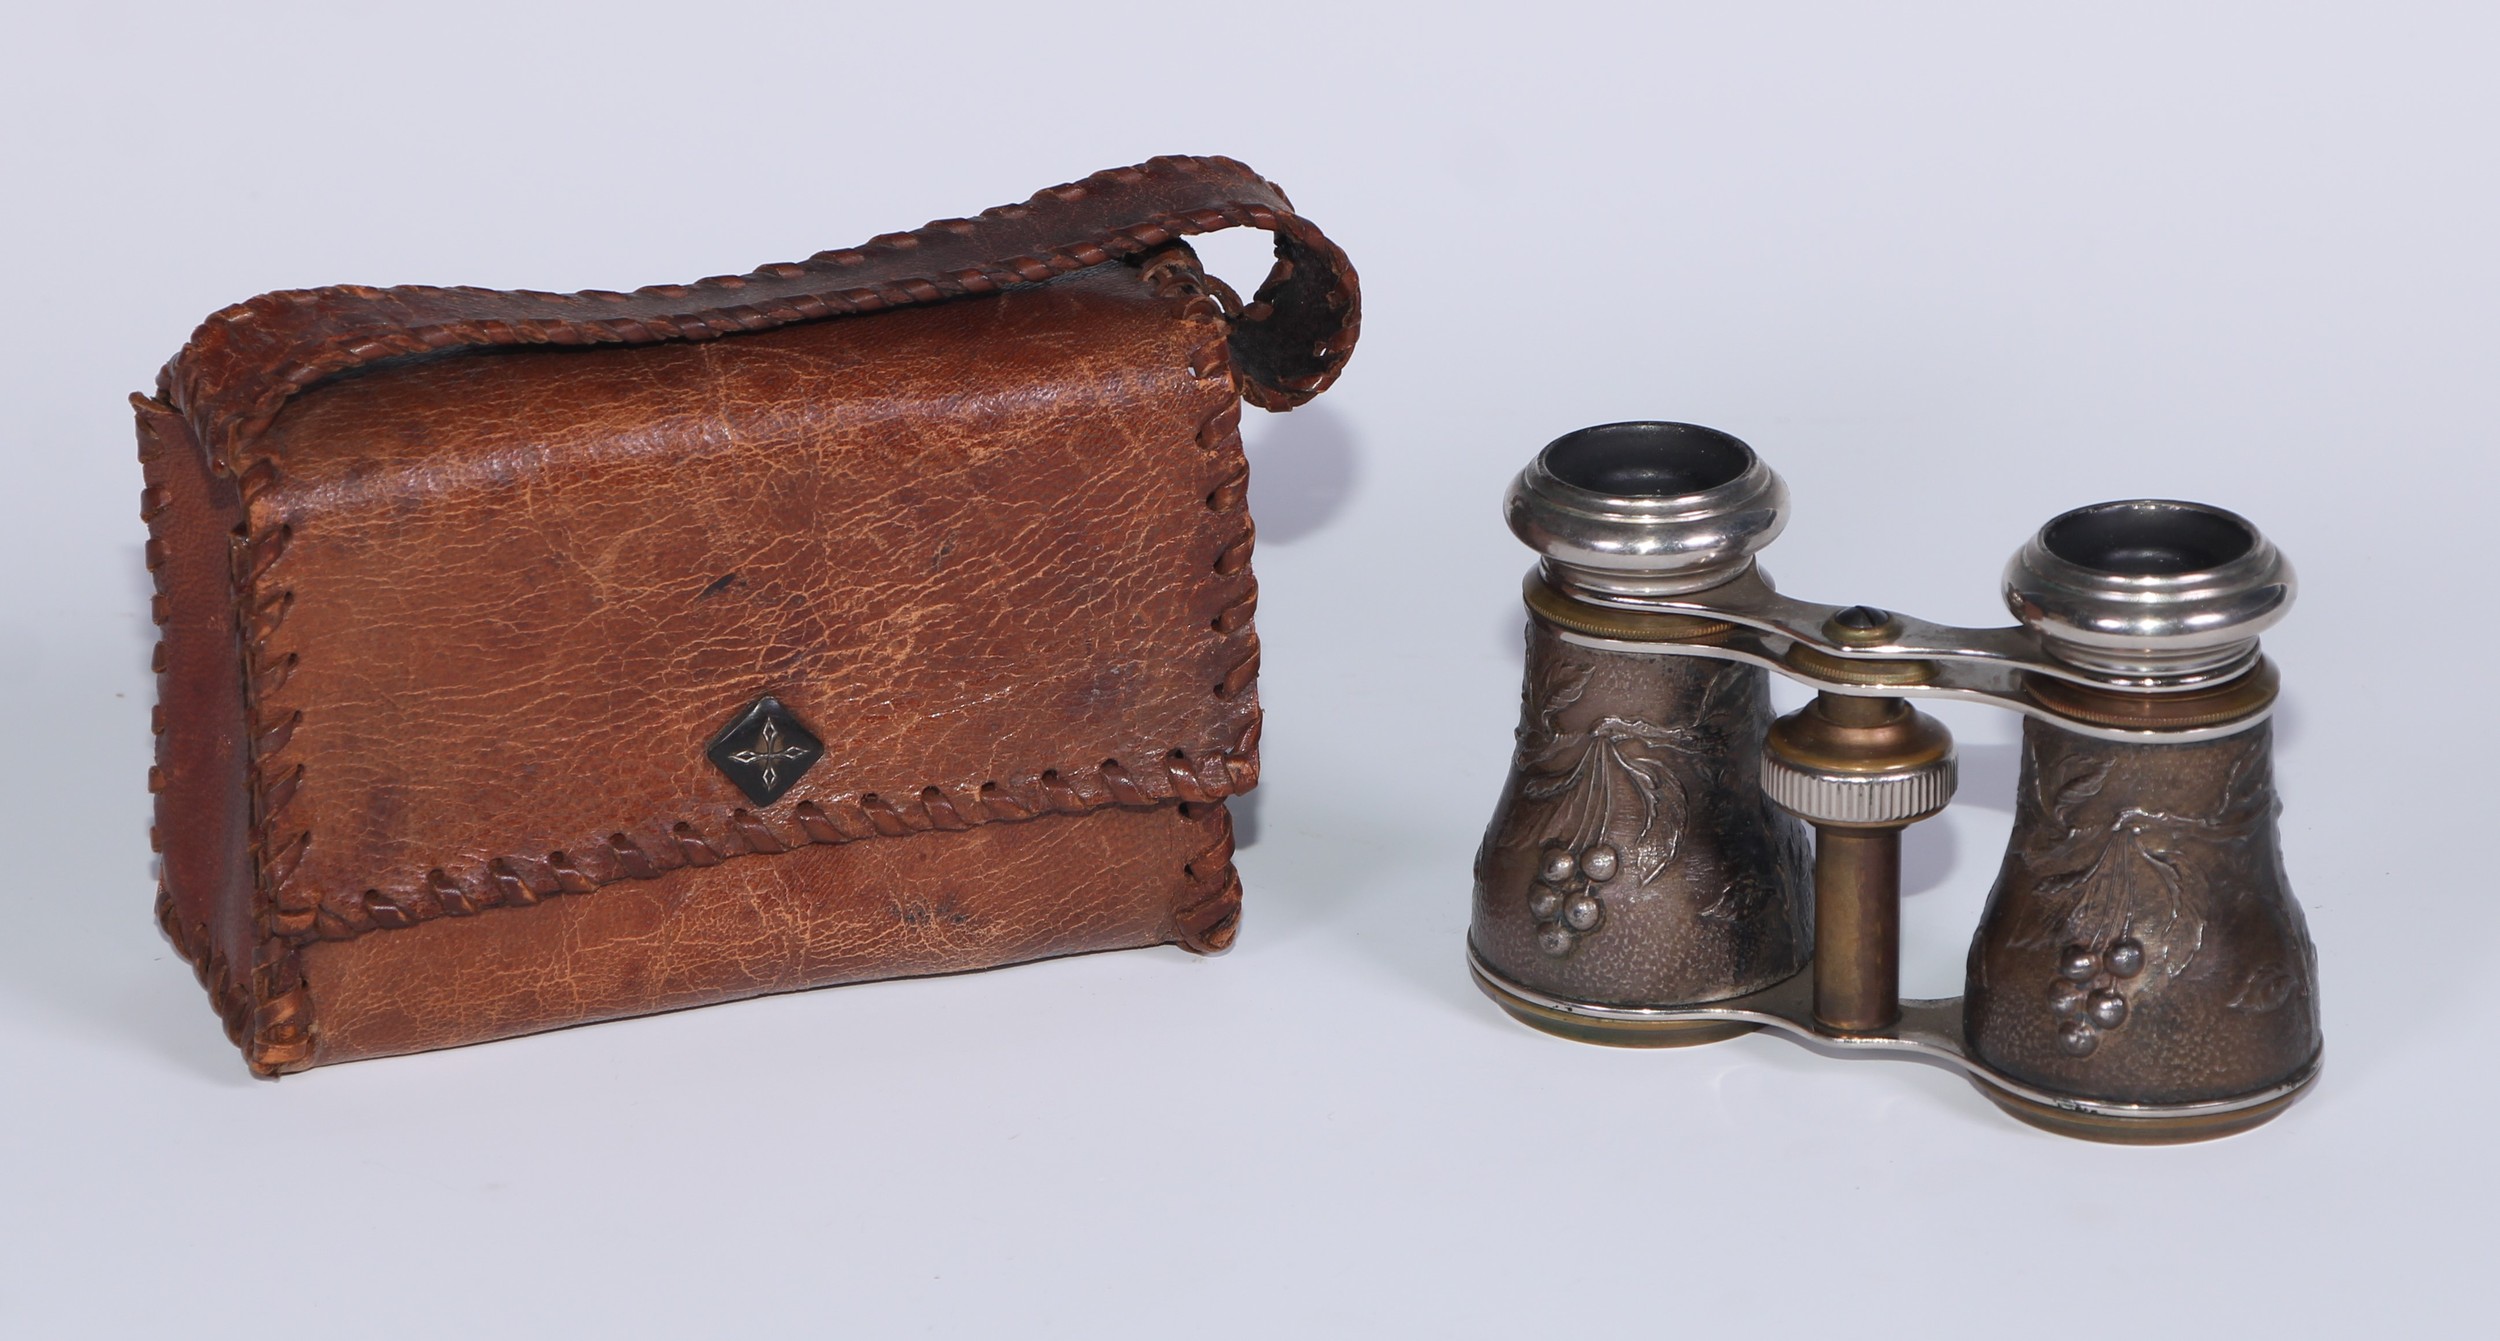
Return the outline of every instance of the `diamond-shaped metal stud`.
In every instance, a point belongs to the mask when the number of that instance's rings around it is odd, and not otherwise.
[[[823,754],[822,742],[775,698],[766,694],[749,705],[721,731],[706,751],[707,756],[756,805],[770,805],[794,786]]]

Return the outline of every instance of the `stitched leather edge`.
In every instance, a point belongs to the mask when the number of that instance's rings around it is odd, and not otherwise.
[[[1257,599],[1256,581],[1249,567],[1256,531],[1247,506],[1248,467],[1241,450],[1239,398],[1226,396],[1197,429],[1201,450],[1242,463],[1204,497],[1209,510],[1236,523],[1237,535],[1219,551],[1212,568],[1219,577],[1239,577],[1239,592],[1209,622],[1214,634],[1237,644],[1231,666],[1212,689],[1217,698],[1228,699],[1253,691],[1260,653],[1252,619]],[[1206,825],[1209,843],[1187,862],[1172,914],[1179,944],[1194,953],[1213,954],[1229,948],[1237,934],[1243,890],[1233,863],[1232,821],[1226,804],[1183,800],[1183,817]],[[1211,337],[1191,354],[1191,371],[1202,378],[1214,376],[1225,355],[1217,345],[1238,315],[1239,300],[1224,284],[1201,271],[1187,243],[1178,241],[1140,261],[1144,277],[1159,296],[1180,301],[1180,318],[1207,324]],[[1243,740],[1228,761],[1240,771],[1230,775],[1238,792],[1256,786],[1260,717],[1255,700]]]
[[[295,792],[302,766],[286,771],[278,759],[300,716],[273,719],[262,714],[261,700],[283,684],[297,660],[268,646],[294,603],[291,590],[261,599],[256,585],[283,554],[289,534],[283,526],[229,542],[227,588],[239,640],[244,709],[244,785],[250,817],[246,840],[255,884],[251,893],[255,948],[250,965],[231,964],[204,927],[186,927],[160,870],[157,912],[160,925],[206,986],[229,1034],[256,1075],[271,1076],[310,1065],[312,1003],[304,982],[294,930],[309,923],[281,902],[280,885],[302,854],[309,833],[286,834],[280,821]],[[142,518],[151,526],[150,569],[155,573],[164,539],[154,533],[162,514],[159,487],[143,454]],[[279,478],[274,462],[261,462],[237,481],[240,506],[247,516],[253,500]],[[161,626],[172,619],[170,595],[158,573],[152,615]],[[143,420],[149,413],[170,413],[170,406],[135,395],[131,401]],[[150,725],[159,738],[169,729],[160,706]],[[165,644],[159,639],[155,665],[164,670]],[[159,791],[163,779],[151,768],[150,791]],[[162,835],[151,831],[152,846],[161,847]]]
[[[314,918],[309,898],[288,880],[313,837],[307,829],[290,833],[282,821],[304,773],[303,764],[286,765],[282,756],[301,718],[300,710],[274,714],[263,706],[291,674],[299,658],[272,645],[296,601],[291,587],[263,598],[258,585],[284,555],[292,530],[283,523],[239,539],[230,552],[246,683],[246,786],[252,813],[249,842],[256,878],[255,921],[261,937],[249,979],[254,1008],[244,1049],[253,1072],[271,1076],[311,1065],[313,1004],[302,970],[298,944]],[[276,463],[263,461],[238,480],[247,518],[258,495],[278,482]]]
[[[1164,156],[1040,192],[1027,201],[789,263],[683,285],[567,294],[419,286],[387,288],[348,286],[269,293],[211,315],[159,375],[158,397],[187,417],[219,472],[250,470],[247,449],[294,394],[328,377],[385,359],[463,347],[539,344],[575,345],[693,340],[998,291],[1153,250],[1176,238],[1242,225],[1274,232],[1278,262],[1234,323],[1226,347],[1243,396],[1265,409],[1290,409],[1320,392],[1339,375],[1360,334],[1359,281],[1343,252],[1293,209],[1281,190],[1230,158]]]
[[[564,894],[585,894],[621,881],[656,878],[676,870],[799,848],[1027,821],[1055,814],[1082,814],[1110,806],[1153,808],[1179,800],[1184,816],[1199,821],[1255,778],[1255,766],[1233,749],[1192,759],[1175,749],[1163,757],[1162,768],[1131,771],[1115,760],[1077,772],[1046,771],[1014,791],[995,781],[949,787],[930,786],[906,799],[854,793],[799,802],[783,814],[763,815],[740,808],[709,833],[684,820],[665,825],[666,842],[639,841],[625,832],[542,857],[502,855],[456,877],[438,868],[412,893],[395,896],[371,889],[328,897],[306,918],[307,939],[348,939],[369,931],[402,929],[444,916],[472,916],[492,909],[527,907]],[[1183,926],[1215,926],[1223,920],[1202,906],[1222,898],[1229,869],[1230,839],[1214,837],[1185,864],[1176,918]]]

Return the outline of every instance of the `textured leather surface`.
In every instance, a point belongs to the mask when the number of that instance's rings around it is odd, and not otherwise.
[[[1238,421],[1245,322],[1289,322],[1266,294],[1305,295],[1334,336],[1294,400],[1334,375],[1355,329],[1352,270],[1276,197],[1263,224],[1335,258],[1319,270],[1286,259],[1249,309],[1199,273],[1185,245],[1042,248],[1127,257],[1043,269],[974,302],[908,287],[910,306],[865,320],[758,320],[735,339],[536,351],[475,335],[524,329],[479,291],[330,290],[265,298],[221,314],[167,371],[168,399],[138,399],[167,640],[160,744],[161,916],[260,1074],[769,991],[1171,940],[1204,952],[1229,944],[1239,903],[1222,800],[1256,782],[1254,592]],[[1138,234],[1103,209],[1256,178],[1222,160],[1156,160],[929,237],[1008,227],[1020,240]],[[825,740],[824,754],[789,793],[755,806],[703,753],[723,724],[769,693]],[[433,295],[455,295],[469,325],[442,353],[393,359],[375,313],[413,320]],[[921,245],[890,238],[809,265],[870,266]],[[258,427],[235,418],[244,405],[276,407]],[[518,314],[550,296],[507,295]]]
[[[1273,231],[1278,262],[1227,334],[1229,356],[1252,403],[1279,410],[1304,402],[1332,382],[1351,353],[1361,324],[1358,283],[1342,251],[1292,209],[1283,192],[1231,158],[1168,156],[1043,191],[1022,205],[1007,206],[738,276],[638,290],[565,294],[434,287],[338,288],[270,293],[211,316],[160,376],[159,397],[183,411],[219,462],[239,470],[251,444],[296,391],[335,374],[401,355],[486,345],[585,345],[707,339],[804,321],[1003,291],[1159,247],[1174,239],[1243,225]]]
[[[1187,359],[1205,333],[1116,264],[989,300],[793,327],[717,345],[452,356],[381,378],[350,379],[300,397],[269,434],[287,475],[252,503],[252,528],[290,533],[280,572],[296,594],[282,637],[298,664],[264,708],[301,717],[287,753],[317,762],[293,795],[294,820],[317,837],[275,892],[318,907],[323,935],[360,933],[380,903],[415,917],[438,886],[492,898],[496,859],[521,872],[624,840],[643,853],[674,850],[678,826],[724,834],[750,803],[703,752],[716,733],[760,694],[773,694],[830,745],[799,786],[756,818],[794,828],[800,803],[837,813],[879,802],[917,809],[930,786],[969,808],[985,783],[1016,796],[1115,759],[1132,774],[1157,775],[1173,749],[1199,760],[1241,748],[1255,717],[1254,696],[1211,693],[1248,649],[1212,621],[1250,593],[1247,572],[1213,572],[1248,524],[1203,500],[1244,468],[1236,450],[1199,447],[1199,427],[1232,403],[1225,381],[1192,377]]]
[[[257,939],[251,899],[254,875],[245,696],[230,551],[243,508],[235,484],[212,473],[183,419],[148,398],[134,397],[144,484],[141,511],[151,533],[145,557],[155,585],[151,616],[162,631],[153,659],[161,690],[151,718],[157,749],[148,784],[157,801],[150,843],[163,855],[157,917],[207,985],[232,1038],[245,1037],[255,1006],[248,979]]]
[[[304,954],[305,973],[319,1002],[315,1064],[467,1043],[566,1025],[835,983],[967,970],[1044,957],[1172,941],[1172,876],[1221,833],[1223,810],[1163,806],[797,851],[775,860],[741,862],[615,886],[590,897],[553,900],[525,915],[438,921],[400,933],[313,944]]]

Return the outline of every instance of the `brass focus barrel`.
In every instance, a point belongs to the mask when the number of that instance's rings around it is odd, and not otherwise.
[[[1957,767],[1952,737],[1939,722],[1899,699],[1823,691],[1809,706],[1778,720],[1768,736],[1761,772],[1762,788],[1774,803],[1812,823],[1816,830],[1815,893],[1817,937],[1814,960],[1814,1017],[1826,1029],[1843,1034],[1878,1033],[1899,1020],[1899,871],[1902,829],[1943,809],[1953,795]],[[1879,628],[1884,613],[1859,607],[1842,613]]]
[[[1900,868],[1901,832],[1899,828],[1855,830],[1837,827],[1816,828],[1815,878],[1817,939],[1815,948],[1813,1009],[1816,1020],[1837,1033],[1868,1033],[1887,1029],[1899,1021]]]

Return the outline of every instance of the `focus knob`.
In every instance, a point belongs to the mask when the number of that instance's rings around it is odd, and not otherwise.
[[[1933,816],[1948,805],[1957,783],[1957,763],[1951,734],[1941,723],[1899,699],[1824,693],[1805,708],[1778,719],[1770,730],[1759,773],[1762,787],[1770,801],[1818,826],[1896,828]]]

